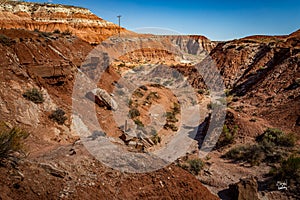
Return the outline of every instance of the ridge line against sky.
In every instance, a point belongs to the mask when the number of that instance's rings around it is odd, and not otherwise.
[[[163,29],[173,30],[178,33],[187,34],[203,35],[212,40],[229,40],[243,37],[251,35],[287,35],[299,29],[300,15],[300,1],[296,0],[287,0],[283,1],[273,0],[255,0],[249,1],[233,0],[223,1],[225,0],[197,1],[192,0],[180,1],[176,0],[170,1],[162,1],[154,0],[150,1],[136,0],[126,0],[122,1],[110,0],[92,0],[88,1],[72,0],[49,0],[47,1],[33,0],[30,2],[47,2],[71,5],[83,7],[90,9],[93,13],[104,19],[117,24],[118,22],[117,15],[122,15],[121,22],[121,26],[133,31],[146,27],[159,27]],[[165,32],[170,33],[170,31]]]

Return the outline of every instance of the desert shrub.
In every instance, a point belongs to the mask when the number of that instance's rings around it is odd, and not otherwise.
[[[142,98],[144,96],[143,92],[139,89],[138,89],[132,94],[135,96],[139,98]]]
[[[59,108],[57,109],[50,114],[49,117],[50,119],[56,122],[60,125],[63,125],[67,119],[68,118],[64,115],[66,114],[64,110],[63,112],[63,110]]]
[[[23,140],[27,138],[29,135],[28,133],[18,128],[14,127],[15,128],[10,128],[4,124],[1,124],[0,127],[0,162],[1,164],[3,160],[10,157],[11,156],[13,152],[23,152]]]
[[[56,29],[53,31],[53,33],[58,34],[60,34],[60,30]]]
[[[287,182],[289,191],[289,193],[296,195],[294,196],[299,196],[300,194],[299,190],[300,184],[300,156],[296,154],[293,154],[286,159],[282,161],[281,162],[279,166],[273,166],[267,175],[271,176],[270,183],[268,186],[271,190],[277,189],[276,185],[274,184],[278,181],[285,182]]]
[[[173,113],[175,114],[179,114],[181,110],[180,104],[176,103],[174,103],[174,105],[172,109],[173,109]]]
[[[200,95],[205,94],[205,90],[204,89],[199,89],[198,92],[197,90],[198,94],[202,94]]]
[[[148,89],[145,85],[143,85],[139,87],[141,88],[141,89],[145,91],[149,90]]]
[[[146,100],[151,101],[149,100],[155,99],[159,99],[159,96],[157,92],[150,92],[150,93],[146,98]]]
[[[288,179],[299,178],[300,176],[300,157],[292,155],[286,160],[282,162],[279,169],[278,168],[277,176],[283,180],[284,179]]]
[[[140,116],[140,114],[139,110],[135,109],[137,108],[131,108],[133,109],[129,110],[129,118],[133,119],[134,118]]]
[[[165,129],[170,129],[175,132],[176,131],[178,131],[178,127],[172,123],[166,123],[164,126]]]
[[[207,108],[208,110],[212,110],[218,107],[219,106],[221,106],[216,102],[209,102],[211,103],[207,104]]]
[[[174,112],[166,112],[165,117],[166,115],[166,121],[169,122],[174,123],[178,122],[178,118],[177,120]]]
[[[277,146],[289,147],[293,147],[295,144],[296,140],[296,136],[293,134],[286,134],[282,131],[278,129],[274,128],[268,128],[263,134],[259,135],[256,139],[256,141],[263,144],[268,143],[270,143]]]
[[[72,32],[68,29],[66,30],[63,32],[62,31],[62,35],[66,35],[64,36],[68,35],[72,35]]]
[[[227,127],[227,125],[224,125],[223,128],[222,132],[216,145],[216,148],[218,148],[226,146],[233,143],[236,135],[237,135],[238,130],[238,126],[236,124],[232,130]]]
[[[34,88],[27,90],[23,95],[23,97],[30,101],[31,101],[37,104],[45,102],[44,101],[44,99],[42,94],[38,89]]]
[[[252,165],[259,165],[264,158],[265,158],[264,149],[259,145],[249,145],[247,146],[240,146],[232,149],[227,152],[223,157],[229,159],[236,161],[241,161],[250,163]]]
[[[197,175],[198,175],[201,169],[203,168],[204,164],[202,161],[203,160],[197,159],[193,159],[188,161],[189,165],[189,170],[192,174]]]
[[[135,119],[137,120],[134,120],[134,122],[138,127],[136,128],[140,129],[138,128],[143,128],[144,126],[144,125],[139,119]]]
[[[0,43],[6,46],[10,46],[14,44],[15,42],[15,41],[5,35],[1,34],[0,35]]]
[[[159,137],[157,133],[153,135],[151,139],[156,146],[158,143],[161,143],[161,140],[160,135]]]

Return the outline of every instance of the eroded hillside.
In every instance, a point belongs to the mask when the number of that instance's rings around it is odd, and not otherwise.
[[[103,42],[101,46],[110,47],[110,59],[104,60],[110,64],[97,86],[105,91],[102,100],[96,95],[82,97],[81,103],[94,99],[97,121],[103,127],[104,133],[91,130],[92,134],[88,138],[93,141],[100,137],[109,136],[119,145],[133,152],[144,153],[161,148],[181,127],[182,110],[171,90],[166,87],[182,83],[178,73],[172,74],[172,79],[162,82],[162,77],[170,76],[168,69],[176,70],[194,87],[197,99],[191,103],[201,105],[201,120],[195,129],[197,133],[187,154],[166,167],[155,172],[136,174],[121,172],[106,166],[96,159],[87,151],[74,127],[72,105],[73,88],[76,76],[82,73],[91,79],[95,77],[95,63],[99,63],[99,59],[86,57],[95,47],[94,43],[98,43],[117,33],[118,27],[94,15],[86,9],[73,7],[45,4],[11,3],[0,6],[0,54],[0,121],[10,128],[17,126],[30,133],[25,142],[26,156],[19,152],[14,152],[9,159],[5,159],[0,168],[0,199],[19,199],[23,197],[30,199],[79,199],[102,198],[128,199],[147,198],[198,199],[218,199],[212,192],[222,198],[231,198],[227,190],[229,185],[237,182],[244,177],[255,176],[260,191],[255,190],[255,196],[260,195],[270,199],[296,198],[298,182],[291,182],[291,189],[283,192],[275,191],[273,178],[270,183],[266,177],[270,170],[279,166],[292,154],[299,155],[299,137],[293,142],[293,147],[280,146],[273,141],[262,145],[257,139],[269,128],[282,129],[283,137],[289,133],[299,136],[300,128],[300,76],[299,72],[300,42],[299,31],[287,36],[254,36],[226,42],[213,42],[202,36],[172,36],[134,35],[129,37],[126,30],[122,29],[124,40],[116,37]],[[115,89],[121,97],[128,91],[118,82],[123,75],[129,74],[132,82],[140,74],[150,69],[147,78],[154,80],[156,84],[143,85],[135,90],[131,99],[126,99],[130,108],[129,115],[143,132],[151,121],[151,106],[160,103],[163,107],[158,111],[167,111],[162,131],[156,132],[152,138],[131,138],[126,135],[126,128],[116,124],[112,110],[119,107],[108,101],[117,97],[113,93]],[[213,100],[203,77],[198,75],[195,65],[204,68],[215,66],[222,76],[226,87],[225,92],[226,98],[218,99],[222,104],[227,104],[226,126],[214,150],[200,162],[198,152],[205,136],[213,109],[218,106]],[[254,145],[254,164],[247,160],[237,161],[224,158],[224,154],[239,145]],[[35,88],[42,98],[31,102],[25,93]],[[127,41],[126,46],[121,42],[116,46],[110,41]],[[206,79],[214,79],[214,74],[206,73]],[[157,65],[162,67],[151,71],[152,67]],[[214,65],[207,65],[211,60]],[[211,190],[206,189],[200,181]]]
[[[119,30],[123,34],[134,34],[123,28],[119,28],[117,25],[107,21],[95,15],[90,11],[88,9],[71,6],[48,4],[40,4],[9,1],[0,5],[0,28],[4,29],[4,28],[8,29],[12,28],[16,29],[37,30],[44,32],[59,32],[67,34],[71,33],[84,40],[90,43],[99,43],[109,37],[118,34]]]

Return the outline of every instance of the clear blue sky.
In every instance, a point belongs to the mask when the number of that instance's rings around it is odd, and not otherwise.
[[[117,23],[117,15],[122,15],[121,21],[121,25],[126,28],[133,31],[138,28],[147,27],[159,27],[174,30],[182,34],[193,34],[204,35],[213,40],[227,40],[252,35],[258,34],[277,35],[288,34],[300,28],[300,0],[285,0],[281,1],[275,0],[210,0],[204,1],[200,0],[196,1],[190,0],[174,0],[170,1],[156,0],[126,0],[122,1],[112,0],[91,0],[87,1],[81,0],[52,0],[53,3],[67,4],[89,8],[93,13],[106,20]],[[35,2],[46,2],[48,1],[31,0]]]

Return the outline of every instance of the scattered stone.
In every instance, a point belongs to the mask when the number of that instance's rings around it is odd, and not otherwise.
[[[56,177],[60,178],[64,178],[67,174],[67,173],[56,168],[50,164],[47,164],[43,163],[39,165],[41,167],[48,173]]]

